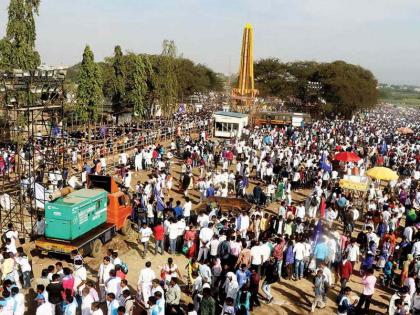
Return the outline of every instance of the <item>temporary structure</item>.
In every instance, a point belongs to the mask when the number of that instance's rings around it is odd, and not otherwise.
[[[356,153],[352,152],[340,152],[335,155],[334,159],[339,161],[348,162],[357,162],[361,159]]]
[[[395,180],[397,180],[399,176],[398,175],[397,173],[390,169],[385,167],[374,167],[370,169],[365,173],[370,177],[376,179],[388,181]]]
[[[365,192],[369,189],[370,180],[368,177],[351,175],[344,175],[343,179],[340,179],[339,184],[340,187],[346,189]]]

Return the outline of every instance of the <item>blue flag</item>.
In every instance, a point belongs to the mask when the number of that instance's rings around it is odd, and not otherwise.
[[[159,191],[156,189],[156,185],[154,189],[154,194],[156,201],[157,210],[159,211],[163,211],[165,208],[164,202],[161,196]]]

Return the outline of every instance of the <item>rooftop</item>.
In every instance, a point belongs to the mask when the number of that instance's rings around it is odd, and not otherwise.
[[[219,112],[215,112],[214,115],[225,116],[239,118],[244,118],[249,116],[246,114],[235,112],[217,111]]]

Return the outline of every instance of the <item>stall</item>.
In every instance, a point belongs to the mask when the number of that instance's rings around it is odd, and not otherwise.
[[[229,138],[234,137],[241,137],[242,133],[244,127],[248,125],[248,115],[235,112],[231,112],[219,111],[214,113],[214,124],[215,122],[214,135],[216,137],[225,137]]]
[[[343,179],[340,179],[339,184],[341,188],[352,190],[365,192],[369,190],[370,181],[368,177],[355,175],[344,175]]]

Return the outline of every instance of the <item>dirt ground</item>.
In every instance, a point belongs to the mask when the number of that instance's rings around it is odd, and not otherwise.
[[[271,290],[274,297],[273,302],[269,305],[263,302],[261,307],[255,309],[252,314],[268,314],[272,315],[279,314],[306,314],[310,313],[310,308],[314,295],[312,281],[305,279],[299,281],[287,280],[283,280],[279,283],[273,284]],[[137,288],[137,283],[139,272],[144,266],[145,262],[150,260],[158,278],[160,274],[160,269],[165,263],[170,254],[154,256],[149,252],[146,258],[142,258],[140,249],[134,235],[130,238],[119,235],[104,247],[104,256],[106,253],[106,248],[112,248],[119,251],[119,254],[123,261],[129,266],[128,279],[131,289],[135,292]],[[381,286],[377,285],[371,307],[371,314],[385,313],[391,294],[389,290],[385,289]],[[42,269],[64,258],[57,256],[41,258],[33,255],[32,260],[35,278],[39,277]],[[339,289],[339,284],[329,289],[327,306],[323,309],[317,309],[314,314],[336,314],[336,307],[335,298]],[[101,259],[94,259],[87,256],[85,260],[89,279],[96,280],[96,275]],[[361,280],[359,273],[359,265],[357,265],[351,280],[348,285],[359,295],[362,289]],[[174,256],[174,261],[183,275],[186,275],[186,269],[187,259],[183,256]],[[144,171],[133,174],[132,185],[134,186],[138,180],[144,181],[147,177],[148,173]],[[181,195],[177,192],[177,184],[174,180],[174,190],[169,195],[176,200],[183,200]],[[309,192],[304,190],[293,194],[293,200],[302,200]],[[192,191],[190,195],[196,208],[198,204],[198,192]],[[174,179],[179,178],[179,165],[177,161],[174,166],[174,170],[173,175]],[[267,210],[276,212],[279,205],[278,203],[274,203],[269,206]],[[28,253],[33,249],[33,244],[24,244]],[[183,301],[190,302],[190,297],[183,293]],[[28,311],[27,314],[34,314],[34,312]],[[251,192],[253,187],[248,188]],[[32,298],[27,298],[31,302]],[[379,275],[377,275],[379,283]]]

